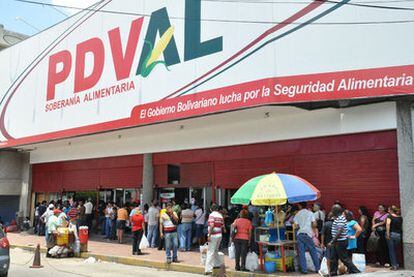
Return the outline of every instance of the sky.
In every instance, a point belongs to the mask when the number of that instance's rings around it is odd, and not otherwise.
[[[0,24],[4,25],[5,29],[28,35],[33,35],[39,32],[38,30],[43,30],[63,20],[68,16],[79,11],[74,9],[69,9],[54,7],[40,5],[21,2],[14,0],[0,0]],[[49,3],[58,5],[71,6],[82,8],[87,7],[98,1],[96,0],[32,0],[38,2]]]

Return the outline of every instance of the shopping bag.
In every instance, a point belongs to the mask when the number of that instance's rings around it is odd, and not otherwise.
[[[216,267],[217,268],[222,266],[225,262],[224,256],[225,257],[224,253],[220,252],[219,251],[214,262],[214,267]]]
[[[258,256],[255,252],[250,252],[247,254],[246,261],[246,269],[252,272],[256,271],[259,267],[259,263]]]
[[[231,259],[235,259],[235,248],[234,243],[231,243],[230,247],[228,247],[229,258]]]
[[[207,254],[205,253],[200,253],[200,262],[202,266],[205,266],[206,262],[206,260]]]
[[[368,240],[367,245],[367,252],[370,253],[376,253],[376,252],[378,248],[379,238],[375,233],[376,232],[372,232]]]
[[[206,254],[208,250],[208,243],[205,244],[201,246],[200,247],[200,253],[203,254],[203,253]]]
[[[325,256],[322,260],[320,267],[320,269],[319,273],[323,275],[323,276],[328,275],[329,275],[329,271],[327,263],[327,260]]]
[[[357,267],[359,271],[364,272],[366,267],[366,264],[365,255],[363,254],[354,253],[352,256],[352,260],[353,264]]]
[[[149,243],[147,237],[146,238],[145,233],[142,237],[139,247],[140,251],[141,250],[145,249],[149,247]]]

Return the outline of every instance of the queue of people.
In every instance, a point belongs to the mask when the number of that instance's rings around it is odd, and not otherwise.
[[[150,206],[145,205],[143,209],[136,203],[120,205],[111,202],[105,204],[101,203],[96,208],[99,215],[96,226],[107,240],[116,240],[120,243],[125,243],[125,231],[131,230],[133,240],[132,255],[141,255],[140,243],[145,234],[150,248],[157,248],[166,252],[166,263],[177,263],[179,252],[191,251],[208,242],[205,266],[205,273],[210,274],[218,257],[219,250],[227,249],[231,242],[235,245],[235,271],[246,271],[246,256],[251,251],[258,252],[258,247],[254,237],[255,228],[263,225],[268,207],[242,206],[233,206],[228,210],[213,203],[206,210],[194,200],[189,203],[178,204],[173,201],[160,205],[155,199]],[[326,258],[330,276],[335,276],[338,272],[339,260],[346,266],[348,273],[359,273],[358,269],[352,262],[352,253],[371,254],[378,266],[389,266],[394,270],[399,269],[398,248],[401,244],[402,232],[402,220],[399,209],[394,205],[388,208],[381,204],[371,218],[366,207],[359,207],[357,217],[337,201],[330,211],[326,213],[318,202],[309,208],[306,202],[294,205],[286,204],[276,216],[278,226],[290,230],[296,230],[296,238],[299,270],[303,273],[308,273],[308,262],[305,255],[308,251],[315,271],[320,269],[322,256]],[[47,243],[50,237],[63,222],[67,221],[70,226],[76,228],[83,225],[92,226],[94,206],[89,198],[88,201],[73,201],[42,203],[36,208],[36,218],[35,230],[40,235],[45,234]],[[375,254],[367,247],[374,235],[376,239]]]

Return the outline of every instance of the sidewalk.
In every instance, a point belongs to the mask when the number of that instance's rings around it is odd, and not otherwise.
[[[133,256],[130,243],[126,244],[119,244],[116,242],[108,242],[98,237],[94,237],[88,244],[88,252],[81,255],[85,258],[94,257],[99,260],[124,264],[156,268],[160,269],[200,274],[204,274],[204,269],[200,264],[200,255],[198,251],[186,252],[179,252],[178,256],[180,263],[168,265],[165,262],[165,251],[159,251],[156,249],[147,249],[144,251],[145,255],[139,256]],[[45,241],[44,237],[22,233],[9,233],[8,238],[12,247],[24,248],[29,250],[33,248],[38,244],[45,249]],[[234,271],[234,260],[229,259],[226,255],[225,260],[227,276],[270,276],[265,274],[238,272]],[[278,273],[277,276],[303,276],[298,273]],[[380,269],[371,267],[367,267],[367,273],[382,271]],[[314,274],[305,275],[315,277],[320,275]]]

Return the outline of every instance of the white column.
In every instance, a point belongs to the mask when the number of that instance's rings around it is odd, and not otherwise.
[[[413,100],[401,100],[397,102],[397,131],[398,153],[399,172],[400,198],[403,221],[403,239],[404,261],[405,268],[413,270],[414,268],[414,233],[412,227],[414,224],[414,170],[413,125]]]
[[[30,216],[29,215],[30,211],[30,207],[31,185],[31,175],[30,154],[28,153],[24,153],[22,154],[21,155],[21,192],[20,197],[19,212],[19,216],[24,217]]]
[[[144,154],[143,163],[143,182],[142,186],[143,200],[144,203],[141,203],[142,205],[146,203],[150,205],[152,200],[153,200],[153,188],[154,184],[153,169],[153,158],[152,153],[146,153],[148,154]]]

